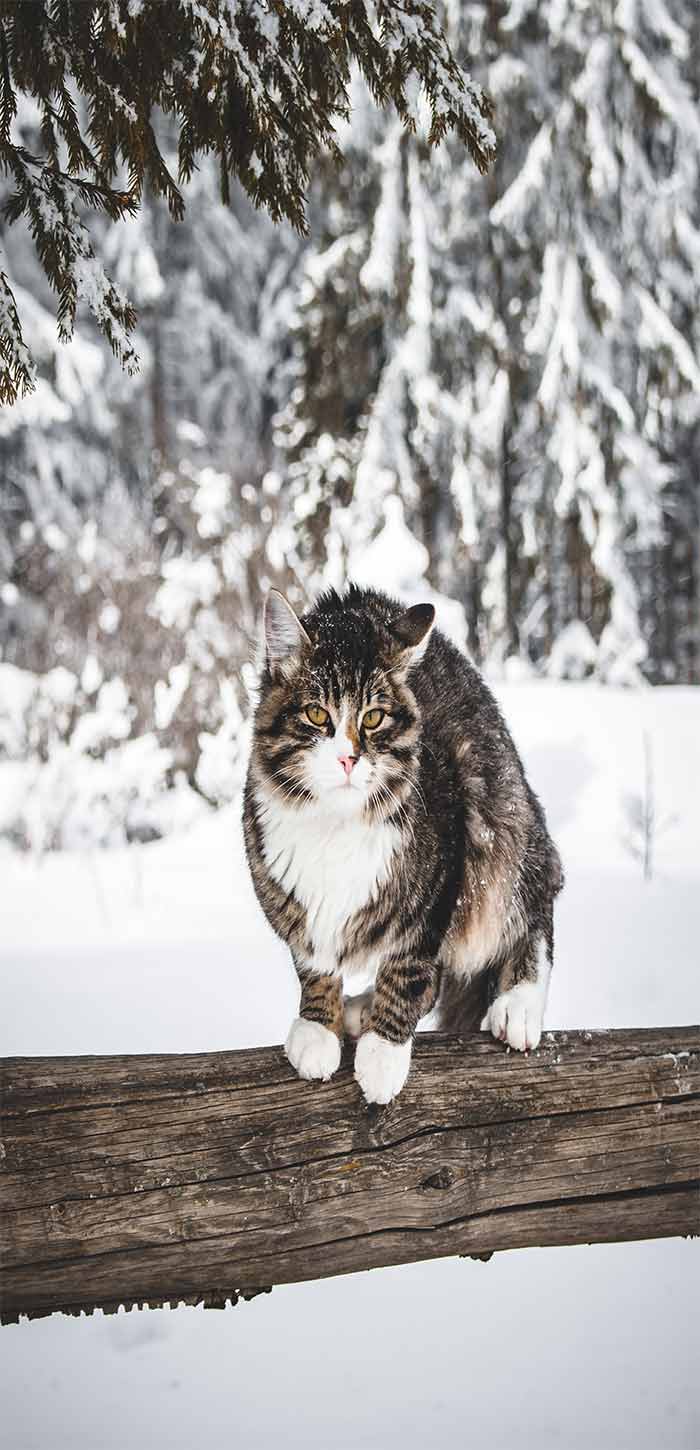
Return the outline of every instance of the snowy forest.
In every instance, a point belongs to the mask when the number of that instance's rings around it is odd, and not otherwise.
[[[698,1450],[700,1255],[673,1215],[698,1178],[691,1058],[697,1032],[700,912],[700,8],[695,0],[270,0],[0,0],[0,1059],[8,1059],[7,1186],[37,1197],[5,1215],[10,1261],[61,1279],[54,1246],[82,1259],[94,1301],[118,1257],[199,1264],[219,1312],[142,1291],[137,1309],[24,1318],[0,1327],[3,1430],[15,1450],[191,1450],[194,1446],[321,1450],[589,1449]],[[369,1114],[344,1062],[336,1082],[298,1082],[281,1049],[299,1009],[299,982],[288,948],[264,918],[247,863],[241,810],[267,589],[281,588],[297,611],[351,579],[436,608],[437,623],[484,670],[564,865],[543,1044],[525,1059],[483,1033],[467,1076],[451,1077],[443,1038],[418,1044],[436,1091]],[[279,1252],[308,1244],[312,1279],[275,1285],[262,1246],[227,1307],[216,1255],[239,1252],[229,1206],[239,1192],[256,1243],[266,1206],[280,1207]],[[368,1243],[417,1230],[425,1261],[334,1275],[323,1208],[340,1167],[347,1176],[331,1235],[346,1247],[357,1224]],[[239,81],[246,26],[255,81],[244,97],[272,126],[245,126],[245,106],[210,115],[212,50]],[[256,63],[266,43],[295,90],[301,53],[314,58],[297,129]],[[662,1029],[663,1067],[642,1048],[633,1073],[603,1035]],[[252,1094],[232,1091],[238,1058],[252,1064],[263,1047],[271,1134]],[[556,1204],[581,1214],[586,1246],[540,1233]],[[495,1223],[494,1254],[462,1254],[455,1237],[471,1219]],[[142,1090],[138,1056],[180,1058],[165,1088]],[[350,832],[338,846],[314,845],[353,882],[360,853]],[[405,58],[413,45],[442,58],[438,91]],[[503,1253],[502,1224],[519,1218],[532,1246]],[[22,1109],[32,1058],[47,1089],[43,1104]],[[650,1240],[649,1205],[668,1204],[668,1236]],[[108,1095],[87,1076],[101,1056],[115,1061]],[[616,1203],[638,1242],[608,1242]],[[439,1133],[440,1172],[426,1176],[421,1148]],[[608,1095],[587,1122],[590,1082],[603,1071]],[[346,38],[353,28],[374,48],[375,72]],[[319,1141],[318,1173],[299,1159],[304,1135]],[[177,106],[195,95],[200,144]],[[30,1133],[36,1132],[56,1165],[37,1169]],[[567,1055],[579,1065],[572,1101],[564,1094]],[[562,1198],[574,1172],[586,1198]],[[211,1080],[197,1056],[222,1056]],[[110,205],[89,205],[98,179]],[[642,1074],[641,1102],[624,1096]]]
[[[4,263],[38,370],[37,389],[0,412],[0,755],[5,759],[0,836],[32,850],[150,840],[235,797],[241,783],[261,599],[274,584],[300,609],[321,587],[354,578],[441,603],[443,623],[493,677],[592,679],[613,685],[700,684],[700,9],[694,0],[521,0],[487,5],[448,0],[443,17],[455,55],[493,99],[498,158],[484,177],[456,138],[428,148],[429,114],[411,135],[392,110],[377,109],[359,73],[353,78],[350,119],[337,129],[342,162],[324,161],[312,176],[307,237],[255,210],[239,188],[223,203],[216,165],[204,159],[185,188],[185,219],[174,224],[162,199],[150,195],[133,220],[89,220],[107,271],[137,309],[138,373],[124,372],[86,312],[70,344],[58,340],[55,303],[23,223],[3,228]],[[29,149],[39,117],[25,98],[15,123]]]

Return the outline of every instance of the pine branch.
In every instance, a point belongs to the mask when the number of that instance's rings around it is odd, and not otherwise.
[[[19,396],[25,395],[34,390],[35,384],[34,368],[28,351],[24,343],[15,298],[5,271],[0,271],[0,405],[13,404]]]
[[[0,0],[0,167],[15,179],[16,189],[4,211],[8,222],[26,216],[46,275],[59,296],[59,326],[62,336],[72,333],[76,303],[83,291],[118,356],[130,367],[136,358],[125,337],[134,322],[133,310],[105,278],[96,288],[87,284],[84,265],[89,259],[95,281],[96,260],[75,204],[102,210],[112,221],[138,207],[145,183],[166,200],[173,219],[181,219],[185,202],[160,147],[154,121],[159,112],[177,124],[179,184],[189,180],[201,156],[212,153],[218,158],[223,201],[228,201],[233,176],[256,205],[305,233],[308,179],[320,154],[340,158],[334,127],[347,113],[351,65],[358,64],[379,106],[393,105],[407,130],[415,129],[415,94],[421,88],[428,98],[432,119],[428,143],[434,146],[455,132],[481,172],[487,168],[495,148],[488,98],[459,68],[438,25],[431,0],[325,0],[323,6],[309,0],[159,0],[101,0],[89,5],[76,0]],[[42,157],[30,156],[11,135],[18,91],[35,98],[41,112]],[[128,191],[116,184],[125,172],[129,178]]]

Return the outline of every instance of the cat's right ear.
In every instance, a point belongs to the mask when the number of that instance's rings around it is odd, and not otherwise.
[[[281,592],[271,589],[265,600],[263,614],[264,647],[266,663],[272,674],[278,671],[284,673],[284,666],[306,646],[311,646],[311,641],[291,606]]]
[[[398,648],[393,663],[394,673],[404,674],[424,656],[435,620],[435,607],[430,603],[422,603],[410,607],[391,624],[390,630]]]

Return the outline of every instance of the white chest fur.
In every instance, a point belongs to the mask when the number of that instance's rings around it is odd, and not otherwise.
[[[307,929],[315,952],[310,966],[321,972],[337,971],[337,954],[344,928],[351,916],[371,900],[387,877],[400,837],[396,827],[382,824],[373,825],[357,820],[337,817],[319,808],[292,810],[276,800],[260,801],[265,857],[269,872],[285,891],[291,891],[307,911]]]

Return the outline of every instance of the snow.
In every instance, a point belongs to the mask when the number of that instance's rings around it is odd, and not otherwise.
[[[587,626],[581,620],[574,620],[563,628],[554,642],[548,659],[547,672],[551,677],[573,680],[583,679],[594,670],[597,660],[597,646]]]
[[[0,750],[11,758],[19,756],[23,753],[26,742],[26,715],[37,686],[37,677],[29,672],[18,668],[11,663],[0,663]]]
[[[369,546],[356,550],[352,558],[349,577],[362,586],[381,589],[404,600],[407,605],[429,601],[435,605],[437,623],[459,648],[466,648],[466,622],[463,608],[459,602],[439,593],[430,586],[425,576],[429,567],[429,555],[427,549],[411,534],[406,525],[402,500],[397,495],[389,495],[383,502],[384,524]]]
[[[190,622],[192,612],[199,605],[208,606],[215,598],[220,584],[216,568],[212,560],[204,555],[198,559],[183,555],[164,562],[162,572],[164,580],[154,599],[153,610],[167,629],[175,625],[180,631],[185,632]]]
[[[17,300],[5,272],[0,270],[0,331],[3,337],[6,361],[13,374],[24,375],[30,388],[35,379],[31,356],[23,340],[17,307]]]
[[[501,450],[504,427],[507,425],[510,400],[510,389],[508,372],[503,368],[499,368],[492,380],[488,398],[483,408],[474,416],[472,434],[476,447],[485,455],[498,456]]]
[[[490,222],[497,227],[503,225],[517,229],[528,206],[532,194],[540,191],[545,181],[546,169],[551,157],[552,147],[552,127],[548,121],[540,129],[530,147],[525,161],[517,177],[496,204],[490,210]]]
[[[222,722],[217,732],[201,732],[199,736],[200,755],[195,776],[197,786],[208,799],[219,805],[230,802],[242,787],[249,746],[249,725],[243,722],[235,686],[231,680],[226,679],[221,682],[220,691]],[[257,673],[251,663],[242,673],[242,683],[247,689],[252,675],[257,685]]]
[[[686,87],[680,83],[673,72],[664,74],[665,68],[662,63],[653,66],[635,42],[628,37],[622,44],[622,53],[636,82],[644,88],[661,113],[666,115],[681,130],[691,135],[696,146],[700,143],[700,120],[695,103]]]
[[[116,677],[101,685],[93,711],[85,711],[81,714],[71,735],[71,748],[76,752],[96,750],[108,740],[126,740],[130,734],[132,713],[130,708],[128,692],[122,680]]]
[[[360,283],[369,292],[390,291],[394,277],[394,271],[401,230],[401,205],[400,172],[402,127],[397,121],[388,131],[386,138],[376,152],[376,160],[381,166],[381,192],[373,223],[371,245],[369,254],[359,274]]]
[[[653,351],[660,347],[667,348],[672,355],[678,370],[696,392],[700,392],[700,368],[687,341],[680,334],[652,297],[645,289],[638,287],[636,293],[642,315],[642,325],[639,336],[641,344]]]
[[[603,198],[619,185],[620,169],[605,121],[606,97],[611,85],[610,71],[613,60],[613,46],[609,34],[603,34],[596,37],[589,46],[581,72],[573,88],[573,96],[585,109],[585,123],[590,163],[590,185],[595,196]]]
[[[671,1240],[627,1245],[521,1251],[498,1255],[488,1265],[451,1259],[286,1288],[221,1314],[182,1308],[73,1320],[59,1316],[2,1329],[4,1428],[13,1450],[116,1450],[143,1445],[188,1450],[200,1443],[229,1444],[232,1430],[245,1450],[276,1450],[281,1441],[321,1450],[388,1450],[436,1443],[451,1450],[469,1443],[504,1449],[515,1444],[581,1450],[596,1442],[621,1450],[664,1444],[682,1450],[695,1444],[700,1403],[695,1352],[700,1331],[699,1254],[695,1243]],[[4,912],[0,964],[4,985],[0,1048],[3,1053],[201,1051],[282,1042],[296,1010],[297,989],[290,963],[257,909],[243,859],[238,804],[233,804],[152,845],[98,852],[62,851],[37,862],[0,846]],[[521,682],[497,685],[497,691],[563,854],[568,879],[556,913],[557,955],[547,1019],[551,1028],[678,1024],[698,1019],[697,943],[700,932],[700,689],[622,690],[590,683]],[[624,800],[643,791],[645,733],[652,748],[657,816],[675,818],[657,841],[655,878],[648,884],[625,842]],[[309,1365],[324,1364],[310,1391]]]
[[[81,689],[88,696],[96,693],[103,681],[103,672],[97,657],[91,653],[86,658],[80,678]]]
[[[583,243],[590,270],[594,296],[604,306],[611,317],[619,316],[622,306],[622,290],[604,255],[590,231],[585,229],[583,235]]]
[[[524,338],[525,352],[537,354],[544,352],[550,338],[555,331],[561,296],[561,248],[558,242],[548,241],[545,247],[542,266],[542,279],[536,319]]]
[[[97,741],[101,744],[120,728],[120,716],[97,712],[81,716],[70,743],[55,741],[48,761],[40,764],[36,759],[0,762],[0,838],[17,841],[37,857],[57,849],[82,850],[92,866],[91,852],[100,847],[117,847],[129,839],[149,839],[188,824],[206,811],[202,800],[180,776],[172,786],[168,777],[173,765],[172,752],[161,747],[153,733],[138,735],[106,750],[98,759],[88,753]]]
[[[639,597],[640,621],[651,647],[644,668],[653,679],[688,676],[683,567],[667,588],[647,588],[648,549],[658,544],[655,573],[680,545],[691,558],[695,487],[691,446],[700,395],[698,168],[700,142],[690,30],[691,0],[624,0],[606,17],[599,5],[513,0],[489,30],[486,6],[475,7],[465,32],[460,5],[449,7],[457,52],[471,51],[496,98],[502,160],[487,184],[457,146],[426,149],[423,135],[407,136],[394,111],[377,109],[356,65],[347,82],[352,119],[337,118],[344,167],[312,177],[309,238],[303,241],[238,199],[223,206],[215,157],[204,157],[187,186],[187,217],[173,232],[152,197],[130,221],[94,232],[100,263],[142,314],[137,336],[143,364],[139,379],[125,379],[86,316],[70,346],[57,346],[54,311],[25,225],[7,234],[8,276],[40,379],[36,392],[0,418],[8,450],[10,527],[0,549],[29,583],[13,606],[13,637],[37,597],[15,533],[23,509],[41,525],[54,514],[72,545],[86,503],[98,520],[105,490],[117,476],[149,532],[149,485],[164,444],[176,478],[184,455],[193,458],[188,549],[197,557],[242,515],[254,533],[249,559],[260,559],[272,582],[296,581],[308,593],[344,575],[351,546],[369,544],[380,527],[384,494],[400,493],[408,526],[432,549],[431,578],[465,602],[482,655],[494,658],[513,648],[509,632],[545,601],[547,625],[530,635],[531,657],[544,669],[547,641],[579,614],[599,635],[606,588],[617,589],[617,577],[589,578],[586,550],[575,547],[583,480],[589,547],[596,517],[591,483],[617,517],[606,525]],[[163,591],[164,619],[174,631],[198,627],[200,596],[183,577]],[[153,538],[154,566],[178,548],[180,499],[166,496]],[[498,551],[504,522],[498,501],[507,477],[511,541],[533,561],[532,573]],[[265,45],[273,44],[278,19],[262,0],[253,9]],[[227,584],[248,586],[228,539],[221,557]],[[28,149],[39,116],[22,100],[16,121]],[[597,457],[579,429],[568,451],[571,407],[598,442]],[[78,593],[68,547],[56,576]],[[415,16],[396,22],[391,43],[399,46],[417,23]],[[259,481],[266,473],[276,489],[259,508]],[[128,591],[119,589],[123,629],[130,630]],[[101,637],[94,646],[113,654],[117,641]],[[453,93],[435,96],[438,119]],[[430,479],[430,527],[422,498]],[[425,103],[410,81],[412,109]],[[231,29],[234,3],[221,20]]]
[[[125,218],[118,223],[108,241],[107,247],[111,263],[114,267],[116,282],[131,299],[137,308],[146,308],[156,303],[163,295],[166,285],[148,235],[149,224],[147,214],[140,210],[134,217]]]
[[[98,624],[100,629],[105,633],[109,635],[115,633],[120,623],[121,615],[119,608],[113,602],[107,602],[102,608],[98,616]]]
[[[415,154],[411,152],[408,165],[409,222],[412,261],[411,282],[407,304],[408,328],[404,345],[407,374],[415,381],[424,379],[430,368],[431,356],[431,330],[432,314],[431,281],[426,209],[427,200],[422,187],[418,162]]]
[[[296,1008],[296,982],[284,952],[262,923],[244,871],[237,807],[247,745],[239,665],[254,631],[250,578],[307,596],[350,575],[414,601],[433,600],[442,629],[465,644],[465,607],[562,848],[569,880],[557,914],[559,953],[548,1021],[562,1026],[698,1020],[698,692],[640,689],[642,666],[656,679],[687,670],[690,635],[686,581],[696,489],[691,449],[700,396],[698,168],[700,139],[689,0],[618,0],[609,12],[580,0],[510,0],[499,20],[449,1],[455,51],[471,51],[496,100],[502,162],[482,180],[457,146],[425,147],[426,95],[406,81],[416,137],[375,106],[356,65],[348,81],[352,118],[338,116],[334,134],[346,158],[335,179],[314,176],[308,241],[258,215],[236,195],[223,206],[215,157],[204,157],[187,188],[187,217],[173,233],[151,197],[133,220],[77,236],[74,271],[98,319],[130,297],[140,311],[141,378],[125,378],[87,316],[64,345],[25,224],[3,239],[27,348],[19,343],[10,293],[0,285],[0,307],[16,362],[38,361],[37,389],[0,417],[8,528],[0,537],[8,661],[0,664],[0,942],[6,1050],[40,1052],[204,1049],[283,1041]],[[498,1256],[489,1266],[448,1261],[288,1289],[221,1317],[189,1311],[31,1324],[4,1331],[7,1440],[17,1446],[173,1445],[229,1444],[234,1426],[245,1449],[291,1441],[309,1447],[580,1445],[690,1445],[699,1408],[689,1295],[698,1249],[667,1243]],[[633,829],[644,816],[645,758],[651,761],[658,828],[652,882],[644,883]],[[510,654],[501,500],[504,477],[513,481],[511,596],[522,653]],[[471,89],[456,91],[441,50],[434,119],[462,105],[490,144]],[[227,39],[241,7],[192,2],[200,26]],[[275,45],[279,21],[266,0],[253,3],[263,44]],[[396,62],[419,21],[393,6]],[[169,468],[159,475],[153,408],[160,391]],[[30,150],[40,112],[24,97],[16,122]],[[304,22],[325,26],[324,0],[294,0]],[[47,194],[43,214],[62,236],[66,217]],[[270,159],[261,148],[250,164],[262,181]]]
[[[198,531],[202,538],[208,538],[222,533],[227,510],[230,504],[231,480],[227,474],[221,473],[210,467],[205,467],[199,474],[196,491],[192,503],[193,510],[199,517]]]
[[[581,282],[577,258],[570,252],[564,261],[561,285],[558,319],[550,340],[547,359],[538,391],[538,399],[548,414],[553,415],[561,392],[562,372],[565,367],[575,379],[578,375],[580,360]]]
[[[474,547],[478,542],[478,532],[476,520],[476,504],[474,484],[470,471],[463,459],[458,458],[455,463],[450,481],[450,489],[458,509],[460,521],[460,538],[467,547]]]
[[[536,0],[511,0],[510,7],[506,15],[501,18],[499,22],[499,26],[502,31],[507,32],[511,30],[517,29],[526,17],[528,13],[534,6]]]
[[[154,718],[157,729],[166,729],[170,724],[189,686],[191,677],[191,668],[186,660],[179,664],[172,666],[168,673],[168,678],[167,682],[163,680],[157,681],[154,688]]]

